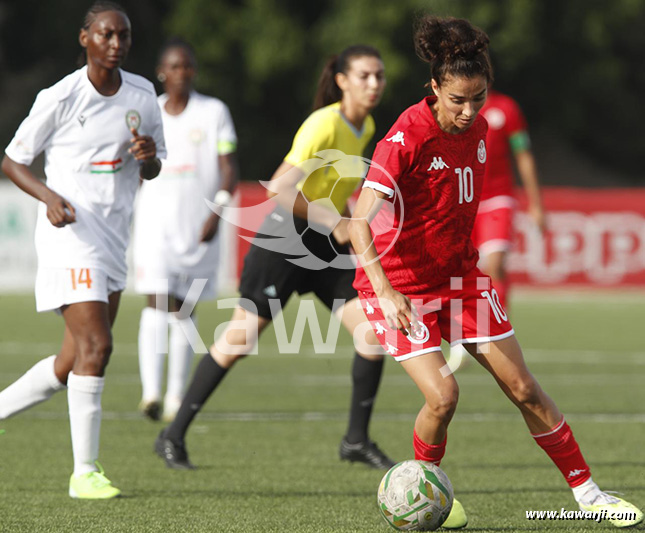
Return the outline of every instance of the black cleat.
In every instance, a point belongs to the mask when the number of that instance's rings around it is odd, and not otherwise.
[[[164,459],[168,468],[186,470],[195,469],[195,466],[189,461],[187,452],[185,446],[182,444],[178,444],[165,437],[165,430],[164,428],[156,439],[154,449],[158,456]]]
[[[161,417],[161,406],[160,402],[156,401],[143,402],[143,401],[139,404],[139,409],[143,416],[153,421],[159,421]]]
[[[372,468],[376,469],[387,470],[396,464],[393,460],[388,457],[373,441],[369,441],[353,444],[348,443],[345,436],[340,443],[339,454],[341,460],[364,463]]]

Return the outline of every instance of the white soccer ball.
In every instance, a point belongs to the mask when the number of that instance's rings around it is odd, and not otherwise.
[[[442,525],[450,513],[453,502],[453,491],[451,483],[447,476],[438,466],[424,461],[408,460],[395,465],[386,473],[381,482],[378,491],[378,504],[381,514],[387,523],[399,531],[434,531]]]

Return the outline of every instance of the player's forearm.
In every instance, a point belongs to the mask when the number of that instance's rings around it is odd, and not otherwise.
[[[542,207],[539,181],[535,159],[532,153],[528,150],[516,154],[516,161],[519,175],[523,185],[530,205],[534,207]]]
[[[348,229],[351,243],[355,253],[369,280],[376,295],[380,296],[389,289],[392,288],[379,259],[378,254],[373,242],[373,237],[368,223],[364,218],[350,220]]]
[[[49,198],[53,193],[47,186],[32,173],[28,166],[16,162],[5,155],[2,161],[1,167],[4,174],[8,176],[10,180],[22,190],[36,199],[46,203]]]
[[[220,190],[224,190],[232,194],[235,190],[236,186],[239,181],[239,167],[237,158],[235,152],[218,156],[219,164],[221,175],[221,183]]]

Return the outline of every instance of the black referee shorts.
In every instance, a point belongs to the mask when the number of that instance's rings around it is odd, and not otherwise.
[[[269,300],[279,300],[281,311],[293,293],[304,294],[312,291],[331,311],[335,300],[341,299],[345,302],[357,297],[357,292],[352,286],[355,275],[355,269],[328,266],[320,269],[307,268],[307,264],[327,264],[339,255],[348,256],[350,252],[348,245],[339,245],[334,238],[317,232],[307,224],[306,220],[296,217],[280,208],[276,208],[264,221],[245,259],[239,289],[241,296],[240,306],[245,309],[269,320],[273,320]],[[312,261],[304,260],[305,266],[295,264],[288,259],[302,258],[305,252]],[[274,247],[267,239],[275,239],[277,235],[287,235],[278,242]],[[258,240],[272,248],[271,250],[257,244]],[[297,235],[293,234],[294,227]]]

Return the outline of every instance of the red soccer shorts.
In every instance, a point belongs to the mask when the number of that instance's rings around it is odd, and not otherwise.
[[[365,313],[382,347],[398,361],[441,350],[442,338],[453,344],[482,343],[504,339],[515,333],[500,302],[496,291],[492,286],[490,277],[485,275],[479,269],[475,268],[462,278],[453,278],[448,282],[435,288],[430,292],[422,294],[405,294],[410,298],[418,313],[416,323],[409,335],[389,327],[380,308],[378,299],[374,293],[358,292]]]
[[[501,251],[507,252],[512,248],[513,234],[513,223],[514,209],[511,207],[500,207],[493,209],[479,212],[476,218],[472,234],[472,241],[482,256]]]

